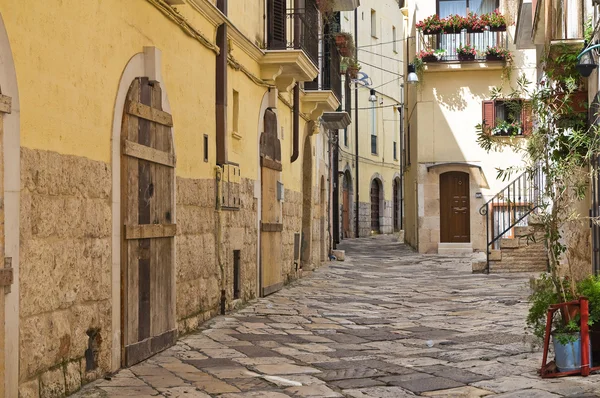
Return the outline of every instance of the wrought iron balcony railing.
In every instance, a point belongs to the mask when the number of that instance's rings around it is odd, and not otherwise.
[[[420,32],[419,51],[428,49],[439,50],[441,55],[436,58],[424,59],[424,62],[439,62],[464,61],[469,59],[459,56],[458,51],[459,47],[467,45],[475,49],[476,53],[472,60],[479,61],[492,60],[503,61],[501,59],[490,57],[486,57],[486,51],[488,47],[498,47],[504,49],[508,49],[508,39],[506,31],[488,31],[470,33],[464,30],[460,33],[442,33],[427,35]]]
[[[306,82],[304,86],[305,90],[331,90],[341,102],[342,96],[342,83],[340,74],[341,60],[341,56],[332,38],[324,41],[323,50],[319,57],[320,73],[314,81],[310,82]]]
[[[269,0],[268,27],[267,48],[271,50],[294,49],[302,49],[312,61],[316,64],[318,63],[319,39],[319,12],[315,3],[307,1],[305,8],[297,8],[285,10],[282,2],[274,0]]]

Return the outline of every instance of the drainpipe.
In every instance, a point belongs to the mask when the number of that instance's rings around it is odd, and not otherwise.
[[[355,148],[356,170],[355,174],[356,178],[356,198],[355,231],[355,237],[359,237],[359,186],[360,188],[359,179],[359,130],[358,123],[359,117],[358,110],[359,106],[358,93],[358,86],[359,85],[355,84],[355,121],[354,119],[355,127]],[[355,9],[354,12],[355,52],[355,56],[358,60],[358,9]]]
[[[224,215],[220,204],[222,195],[222,170],[220,166],[227,164],[227,93],[228,89],[227,78],[228,57],[227,26],[225,23],[218,27],[216,44],[221,49],[216,59],[216,98],[215,103],[216,107],[216,161],[217,165],[216,169],[217,185],[217,201],[216,234],[215,238],[217,262],[221,272],[221,285],[220,312],[223,316],[226,311],[226,293],[227,289],[226,270],[226,248],[223,242],[223,235]],[[217,8],[225,15],[227,15],[227,0],[217,0]]]
[[[404,146],[403,142],[404,138],[404,114],[403,110],[404,106],[403,102],[399,108],[400,128],[399,148],[400,152],[400,174],[399,199],[399,211],[400,231],[403,231],[404,199],[404,155],[403,157]],[[404,85],[401,85],[401,90],[404,90]]]
[[[332,136],[332,168],[332,181],[333,191],[332,204],[333,212],[332,216],[333,220],[333,249],[337,249],[337,245],[340,241],[339,208],[339,179],[338,175],[339,163],[339,130],[331,130]]]
[[[291,163],[293,163],[298,159],[299,155],[299,121],[300,91],[299,82],[294,86],[293,93],[293,136],[292,141],[293,145],[291,159]]]
[[[216,60],[216,162],[220,165],[227,164],[227,101],[228,83],[227,76],[228,54],[227,29],[227,25],[224,23],[218,27],[216,43],[220,50]],[[217,8],[225,15],[227,15],[227,0],[217,0]]]

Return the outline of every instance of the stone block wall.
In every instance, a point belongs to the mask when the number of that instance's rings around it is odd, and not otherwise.
[[[359,237],[366,237],[371,236],[372,229],[371,226],[371,203],[359,202]],[[393,233],[393,201],[384,201],[384,206],[380,210],[380,233],[385,234],[389,234]]]
[[[177,178],[177,219],[178,229],[176,241],[177,309],[178,328],[180,333],[187,333],[196,329],[201,323],[218,314],[220,310],[221,290],[225,288],[227,301],[229,310],[234,299],[234,250],[240,250],[240,300],[246,301],[256,297],[257,269],[257,201],[254,197],[254,180],[242,179],[240,183],[240,209],[216,211],[216,187],[214,178],[201,180]],[[223,286],[223,270],[225,275],[225,283]]]
[[[76,391],[83,382],[95,379],[110,370],[111,314],[111,173],[107,164],[79,157],[63,155],[52,152],[22,148],[21,152],[20,243],[21,258],[20,267],[20,386],[21,396],[58,396]],[[85,352],[91,340],[97,345],[96,370],[86,371]]]
[[[371,206],[370,202],[368,203],[363,202],[359,202],[359,237],[367,237],[371,235]]]
[[[297,278],[298,274],[294,262],[294,236],[296,233],[300,234],[302,230],[302,193],[286,189],[284,194],[285,199],[283,203],[283,212],[282,259],[283,260],[282,269],[284,283],[288,283]]]

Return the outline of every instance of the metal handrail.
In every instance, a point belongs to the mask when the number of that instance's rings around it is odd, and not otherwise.
[[[486,273],[490,272],[490,262],[489,258],[492,247],[504,236],[516,226],[522,225],[524,220],[542,204],[545,182],[542,168],[538,166],[533,170],[525,171],[482,206],[480,207],[479,212],[481,215],[486,216],[486,238],[487,242],[486,253]],[[490,228],[490,218],[492,223]]]

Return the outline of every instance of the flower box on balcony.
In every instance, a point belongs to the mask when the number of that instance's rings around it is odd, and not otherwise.
[[[471,54],[458,54],[458,57],[459,61],[471,61],[475,60],[475,55]]]
[[[501,56],[495,55],[486,55],[486,60],[489,61],[505,61],[506,59],[506,58]]]
[[[506,25],[501,25],[503,26],[499,26],[493,27],[495,26],[490,26],[489,28],[491,32],[502,32],[506,31],[507,28]]]
[[[439,34],[442,30],[442,22],[438,15],[432,15],[424,20],[417,23],[416,26],[417,29],[423,31],[421,32],[425,35]]]
[[[425,62],[438,62],[438,58],[434,55],[427,55],[423,57],[422,56],[422,61]]]

